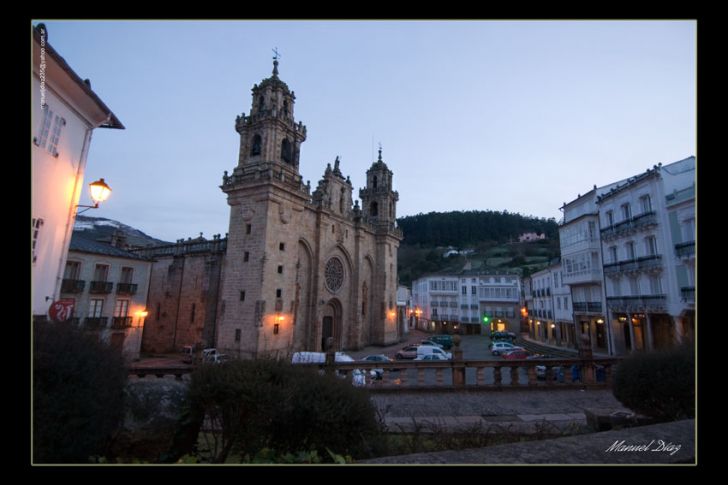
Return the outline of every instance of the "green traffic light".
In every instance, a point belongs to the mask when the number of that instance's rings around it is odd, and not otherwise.
[[[483,319],[484,323],[488,323],[489,319],[489,317],[488,316],[484,316]]]

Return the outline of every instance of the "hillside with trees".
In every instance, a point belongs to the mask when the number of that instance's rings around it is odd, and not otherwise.
[[[475,270],[512,270],[526,276],[547,266],[551,260],[560,256],[558,226],[554,219],[537,218],[508,212],[482,211],[456,211],[441,213],[435,212],[400,218],[397,222],[405,235],[398,253],[399,283],[410,287],[411,281],[427,274],[460,272],[466,265]],[[543,240],[521,243],[517,242],[520,235],[530,232],[547,235]]]

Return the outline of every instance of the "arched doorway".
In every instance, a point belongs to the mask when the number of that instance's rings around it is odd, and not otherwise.
[[[332,298],[325,306],[322,313],[320,337],[319,345],[321,351],[329,350],[327,343],[330,342],[332,347],[331,350],[341,350],[342,324],[342,306],[338,299]]]

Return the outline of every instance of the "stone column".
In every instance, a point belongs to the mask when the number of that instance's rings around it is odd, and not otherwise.
[[[629,342],[630,352],[634,352],[636,345],[637,347],[637,342],[635,341],[634,334],[634,326],[632,323],[632,315],[631,313],[627,313],[627,325],[629,325]]]
[[[655,348],[654,343],[652,323],[651,313],[646,313],[646,324],[645,333],[646,343],[645,341],[646,350],[654,350]]]
[[[463,352],[459,345],[460,345],[461,337],[457,334],[453,336],[452,362],[453,360],[453,386],[458,387],[463,387],[465,384],[465,368],[463,362]]]

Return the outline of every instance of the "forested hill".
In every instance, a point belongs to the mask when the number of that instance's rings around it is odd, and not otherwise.
[[[397,221],[404,234],[404,244],[420,244],[434,246],[454,246],[459,247],[484,241],[491,241],[501,243],[517,240],[518,236],[526,232],[546,233],[546,237],[553,240],[558,238],[558,228],[555,219],[536,218],[515,213],[490,211],[453,211],[451,212],[433,212],[400,218]]]

